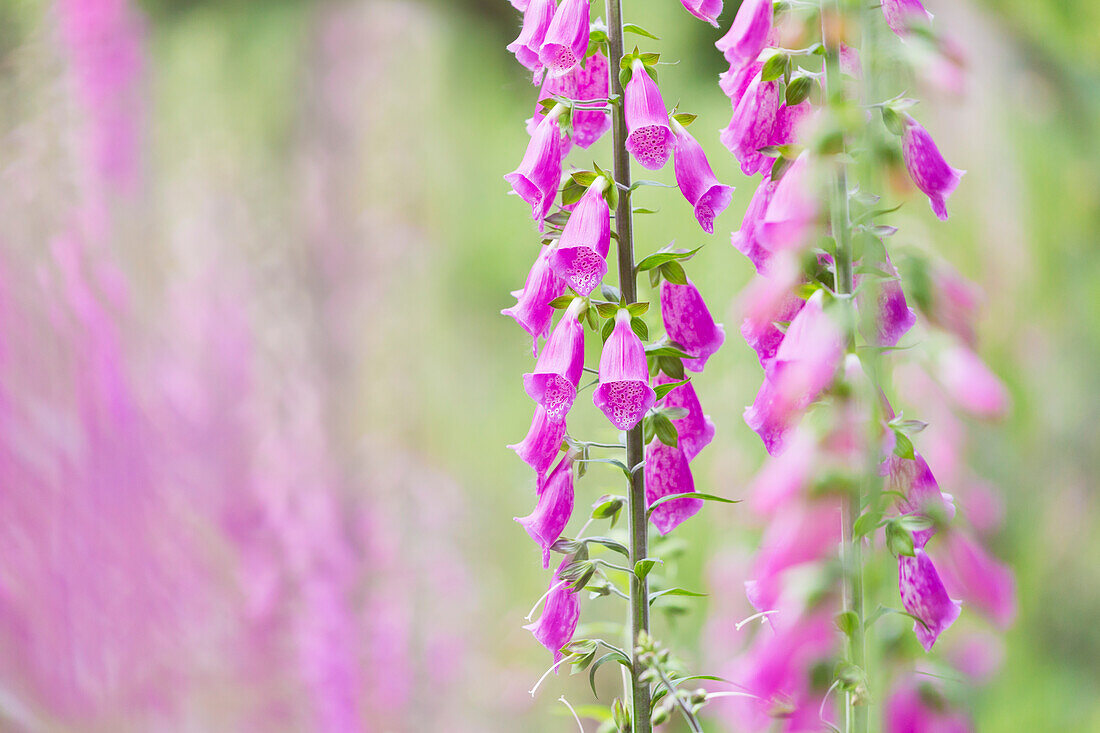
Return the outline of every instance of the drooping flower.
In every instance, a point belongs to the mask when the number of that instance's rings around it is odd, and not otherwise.
[[[562,562],[551,581],[542,613],[537,621],[524,627],[531,632],[540,643],[553,653],[555,664],[562,658],[561,648],[572,640],[580,616],[580,606],[578,594],[569,588],[569,583],[561,579],[559,574],[573,559],[568,555]]]
[[[661,282],[660,294],[662,318],[668,337],[682,346],[692,357],[683,359],[684,366],[691,371],[702,372],[707,359],[723,345],[725,336],[723,326],[715,323],[699,291],[689,279],[685,285],[674,284],[666,279]]]
[[[702,229],[709,234],[713,233],[713,219],[730,205],[734,188],[720,183],[714,175],[701,146],[679,123],[673,121],[674,135],[674,170],[677,183],[683,195],[693,205],[695,216]]]
[[[528,6],[529,6],[530,0],[509,0],[515,9],[521,12],[525,12]]]
[[[972,733],[973,728],[967,718],[963,713],[951,709],[938,690],[934,689],[929,683],[917,684],[908,681],[892,692],[886,703],[884,721],[884,733]]]
[[[740,229],[734,232],[731,237],[731,242],[736,249],[747,257],[752,262],[758,273],[764,273],[766,264],[771,256],[771,252],[760,240],[757,235],[757,230],[765,215],[778,183],[766,175],[758,186],[746,210]]]
[[[524,16],[522,28],[518,37],[506,48],[516,56],[517,61],[535,74],[543,67],[539,59],[539,53],[548,30],[554,17],[556,8],[555,0],[530,0],[524,10]]]
[[[631,327],[631,316],[625,308],[616,313],[614,328],[603,348],[599,369],[599,383],[594,394],[594,403],[618,429],[629,430],[636,425],[655,402],[655,393],[649,385],[648,369],[643,344]]]
[[[526,437],[520,443],[506,446],[516,452],[518,456],[535,470],[540,484],[545,476],[560,448],[566,432],[566,424],[564,420],[551,420],[545,409],[540,405],[536,405],[531,425]]]
[[[705,447],[711,442],[715,433],[715,427],[710,417],[704,414],[699,400],[692,384],[689,382],[672,389],[660,402],[660,406],[672,408],[682,408],[688,411],[686,416],[671,420],[678,433],[678,444],[689,462]],[[662,373],[657,374],[656,381],[658,385],[672,383],[679,381]]]
[[[949,531],[934,550],[941,578],[952,595],[957,595],[964,601],[977,607],[1002,629],[1010,626],[1016,615],[1016,597],[1014,576],[1011,570],[991,556],[980,544],[960,531]]]
[[[665,496],[695,492],[694,484],[687,457],[679,446],[668,446],[655,437],[646,447],[644,470],[647,506]],[[653,510],[651,521],[663,536],[699,511],[704,503],[701,499],[683,497],[664,502]]]
[[[933,211],[940,220],[947,220],[946,201],[957,187],[965,171],[953,168],[947,164],[928,132],[911,117],[906,116],[902,145],[902,149],[905,165],[915,185],[928,196]]]
[[[800,428],[795,431],[782,453],[768,458],[753,479],[748,491],[752,509],[763,516],[773,516],[790,505],[804,490],[812,475],[818,453],[816,440],[810,431]]]
[[[772,251],[784,248],[798,249],[805,245],[811,227],[817,215],[817,206],[815,200],[810,194],[810,177],[809,158],[807,153],[802,153],[788,168],[779,182],[758,227],[756,236],[765,247]]]
[[[819,561],[834,551],[840,539],[839,506],[831,502],[793,503],[788,510],[778,513],[771,521],[762,540],[750,574],[751,580],[746,582],[746,592],[753,607],[762,612],[775,609],[782,590],[782,576],[789,569],[807,563]]]
[[[873,293],[876,297],[872,305],[875,316],[874,324],[876,329],[874,341],[880,346],[893,347],[912,327],[916,321],[916,315],[913,309],[909,307],[899,279],[898,271],[887,256],[882,265],[886,273],[892,276],[878,279],[871,290],[861,289],[856,299],[862,307],[867,307],[868,293]]]
[[[550,548],[559,538],[570,520],[574,508],[573,459],[572,453],[566,453],[539,488],[538,501],[535,509],[529,516],[514,519],[523,526],[534,541],[541,547],[543,554],[543,567],[548,568],[550,557]]]
[[[975,323],[982,294],[979,288],[946,263],[936,262],[930,266],[929,276],[931,283],[931,291],[928,295],[930,302],[926,314],[932,323],[958,336],[967,346],[974,347],[976,340]]]
[[[550,257],[550,265],[554,272],[579,294],[588,295],[599,285],[607,271],[606,259],[610,245],[610,210],[603,193],[609,182],[601,175],[589,187],[572,212],[564,227],[557,247]]]
[[[962,345],[954,345],[944,350],[938,355],[936,372],[940,382],[953,402],[967,412],[977,417],[991,419],[1002,417],[1008,411],[1009,397],[1003,383],[973,351]]]
[[[782,104],[777,111],[774,124],[769,137],[769,144],[775,146],[791,144],[797,142],[800,125],[810,114],[813,108],[809,101],[806,100],[794,106]]]
[[[557,77],[547,75],[540,90],[539,102],[552,96],[564,97],[575,102],[590,102],[606,99],[609,93],[609,71],[607,58],[599,50],[582,65],[576,66],[563,76]],[[571,115],[572,141],[586,150],[611,128],[611,116],[601,111],[575,109]],[[536,113],[528,122],[529,134],[533,132],[541,118],[548,111],[540,104],[536,104]]]
[[[512,186],[515,193],[531,206],[532,216],[539,226],[539,231],[543,231],[543,222],[555,198],[561,177],[562,146],[560,126],[558,116],[564,108],[558,104],[539,124],[531,138],[519,167],[504,177]]]
[[[913,628],[918,640],[926,651],[930,650],[939,636],[957,619],[961,611],[961,603],[950,598],[932,561],[922,548],[914,549],[914,556],[901,555],[898,559],[899,571],[899,591],[905,610],[916,618]]]
[[[516,304],[510,308],[502,310],[502,314],[511,317],[533,337],[533,352],[537,357],[539,336],[548,337],[554,309],[550,305],[551,301],[563,294],[566,284],[554,274],[549,264],[550,248],[544,247],[540,252],[527,277],[523,289],[511,293],[517,300]]]
[[[724,94],[730,99],[732,107],[735,109],[747,90],[754,77],[759,75],[763,67],[763,63],[755,61],[743,62],[739,60],[734,60],[727,71],[719,74],[719,85]]]
[[[887,24],[892,31],[903,39],[910,33],[910,29],[915,25],[931,23],[933,15],[925,9],[920,0],[882,0],[882,9]]]
[[[544,41],[538,53],[540,62],[545,66],[551,76],[562,76],[577,66],[583,59],[589,44],[590,12],[589,0],[562,0],[546,32]]]
[[[735,107],[729,124],[720,134],[721,143],[739,160],[744,175],[751,176],[764,171],[773,163],[772,159],[759,152],[759,149],[770,144],[770,139],[780,105],[778,81],[762,81],[758,74],[751,81]]]
[[[953,518],[955,513],[954,505],[941,490],[926,461],[920,454],[916,453],[914,459],[906,459],[891,453],[880,469],[881,474],[887,477],[886,489],[902,496],[897,503],[899,511],[906,515],[916,515],[932,519],[932,527],[912,532],[915,547],[922,549],[937,531],[937,524],[946,522]]]
[[[771,0],[746,0],[741,5],[728,32],[715,43],[716,48],[722,52],[727,61],[739,60],[743,61],[754,60],[767,45],[772,28],[773,9]]]
[[[586,306],[583,298],[576,298],[559,321],[537,362],[533,372],[524,375],[524,386],[528,396],[545,409],[549,420],[563,420],[573,405],[579,380],[583,369],[584,345],[584,327],[578,320],[579,308]]]
[[[625,99],[624,111],[628,134],[625,147],[643,167],[656,171],[665,165],[673,148],[673,135],[668,123],[667,109],[656,84],[650,77],[642,61],[634,60],[632,68],[632,75],[624,91]]]
[[[717,17],[721,14],[723,6],[723,0],[681,0],[682,4],[689,13],[695,17],[710,23],[713,27],[718,27]]]

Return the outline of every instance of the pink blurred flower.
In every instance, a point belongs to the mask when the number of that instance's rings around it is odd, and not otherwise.
[[[899,591],[905,610],[916,617],[913,628],[918,640],[926,651],[930,651],[937,639],[960,615],[961,603],[950,598],[934,564],[924,550],[918,547],[914,551],[914,556],[898,556],[899,580]]]
[[[937,358],[937,376],[953,403],[967,412],[977,417],[991,419],[1003,417],[1008,410],[1009,402],[1007,391],[1000,380],[973,351],[962,345],[955,345],[942,351]]]

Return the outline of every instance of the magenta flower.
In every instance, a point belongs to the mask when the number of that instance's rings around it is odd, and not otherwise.
[[[756,236],[765,247],[773,251],[783,248],[800,248],[805,245],[809,231],[817,215],[816,202],[809,192],[810,174],[808,154],[803,153],[786,171],[778,184],[762,220],[758,226]]]
[[[579,380],[583,370],[584,348],[584,329],[578,319],[579,307],[584,307],[586,301],[577,297],[562,317],[538,359],[534,372],[524,375],[524,386],[527,393],[533,400],[544,408],[550,420],[563,420],[573,405]]]
[[[550,548],[559,538],[570,520],[574,506],[573,463],[573,455],[566,453],[539,488],[537,507],[529,516],[514,519],[523,526],[534,541],[543,549],[543,568],[548,568],[550,557]]]
[[[530,0],[510,0],[511,3],[516,10],[523,12],[527,10]]]
[[[770,144],[770,139],[780,105],[779,87],[776,81],[763,82],[757,74],[752,80],[734,108],[730,123],[720,134],[720,140],[739,161],[743,173],[750,176],[765,170],[774,162],[757,150]]]
[[[540,404],[536,406],[530,428],[522,443],[506,446],[515,451],[519,457],[536,471],[540,485],[561,447],[566,431],[566,424],[564,420],[551,420],[545,409]]]
[[[926,314],[931,322],[959,337],[967,346],[974,347],[976,340],[974,325],[982,295],[978,287],[947,264],[936,262],[931,268],[932,294],[930,312]]]
[[[724,94],[730,99],[732,107],[735,109],[747,90],[754,77],[759,75],[763,67],[763,63],[755,61],[745,62],[735,60],[730,63],[729,69],[719,75],[719,85]]]
[[[778,183],[768,176],[762,179],[753,196],[746,210],[740,229],[734,232],[731,237],[731,242],[736,249],[747,257],[752,262],[758,273],[763,273],[767,262],[771,257],[771,251],[763,245],[757,235],[757,230],[765,215]]]
[[[928,132],[911,117],[906,118],[902,149],[905,165],[915,185],[929,197],[932,210],[940,220],[947,220],[946,200],[955,190],[966,171],[953,168],[947,164]]]
[[[884,721],[884,733],[972,733],[973,729],[966,716],[962,713],[950,710],[940,693],[929,686],[908,683],[893,692],[886,702]]]
[[[718,27],[717,17],[721,14],[723,6],[723,0],[681,0],[682,4],[689,13],[695,17],[710,23],[713,27]]]
[[[918,619],[913,628],[918,640],[926,651],[930,651],[936,640],[959,616],[962,604],[950,598],[933,563],[923,549],[916,548],[914,557],[899,555],[899,591],[905,610]]]
[[[702,229],[709,234],[713,234],[713,219],[730,205],[734,188],[720,183],[714,175],[701,146],[680,124],[673,121],[674,133],[674,170],[677,183],[684,197],[693,205],[695,216]]]
[[[804,429],[798,429],[794,433],[784,451],[778,455],[769,457],[754,477],[748,491],[752,509],[763,516],[772,516],[789,506],[801,495],[812,476],[818,454],[817,444],[813,434]]]
[[[550,265],[554,272],[579,294],[587,296],[599,285],[607,271],[606,259],[610,245],[610,209],[602,193],[609,183],[604,177],[600,176],[589,187],[572,212],[562,231],[557,248],[550,256]]]
[[[762,367],[767,369],[784,338],[784,332],[777,327],[776,323],[790,323],[802,308],[805,301],[792,293],[801,278],[799,262],[792,252],[781,252],[767,262],[767,272],[757,274],[745,289],[740,298],[743,317],[741,332],[746,341],[757,353]]]
[[[962,345],[954,345],[942,351],[937,359],[937,375],[946,392],[953,402],[967,412],[977,417],[991,419],[1003,417],[1009,406],[1009,396],[1002,382],[972,350]]]
[[[647,504],[651,505],[663,496],[695,492],[694,484],[688,461],[680,447],[668,446],[655,438],[646,446],[644,472]],[[704,503],[701,499],[683,497],[664,502],[654,509],[651,518],[654,525],[663,536],[699,511]]]
[[[672,408],[684,408],[688,414],[684,417],[672,420],[678,435],[678,444],[689,462],[705,447],[711,442],[715,433],[715,427],[710,417],[704,414],[700,403],[692,384],[688,382],[673,389],[659,402],[660,406]],[[656,378],[657,385],[678,381],[660,372]]]
[[[879,280],[872,291],[878,295],[874,305],[876,330],[875,341],[879,346],[893,347],[912,327],[916,321],[916,313],[909,307],[899,279],[898,271],[887,256],[882,267],[893,276]],[[862,307],[867,307],[865,290],[861,290],[856,299]]]
[[[555,0],[530,0],[524,10],[524,16],[522,28],[518,37],[512,43],[507,46],[507,50],[513,53],[516,57],[517,61],[535,74],[543,67],[539,59],[539,54],[545,37],[554,17],[556,7]]]
[[[769,144],[775,146],[786,145],[797,142],[799,127],[802,122],[812,111],[812,105],[806,100],[794,106],[782,104],[777,111],[774,124],[769,139]]]
[[[628,431],[635,426],[655,403],[655,393],[649,385],[648,369],[643,344],[631,328],[631,316],[625,308],[616,313],[614,328],[603,348],[599,369],[599,383],[594,394],[594,403],[617,428]]]
[[[640,61],[634,60],[631,78],[625,89],[625,116],[628,132],[626,148],[644,168],[657,171],[665,165],[673,148],[673,135],[669,126],[667,109],[657,86],[649,76],[644,65]]]
[[[562,148],[561,134],[558,116],[563,108],[560,104],[540,122],[529,142],[520,166],[513,172],[504,177],[512,186],[515,193],[531,206],[532,216],[539,226],[539,231],[543,231],[543,222],[556,196],[561,176]]]
[[[820,560],[833,552],[840,539],[840,508],[827,502],[793,503],[787,511],[780,512],[773,518],[760,542],[760,549],[754,561],[750,581],[746,582],[746,591],[750,602],[759,612],[774,610],[777,606],[782,588],[781,582],[784,572],[799,565]]]
[[[925,459],[918,452],[913,460],[891,455],[880,468],[880,472],[887,477],[886,488],[905,497],[896,503],[901,514],[925,516],[935,521],[947,521],[954,517],[955,511],[954,505],[941,491]],[[912,532],[915,547],[922,549],[936,532],[938,528],[934,525],[929,528]]]
[[[723,326],[715,323],[700,293],[690,280],[684,285],[673,284],[666,279],[661,282],[660,295],[662,319],[668,336],[693,357],[682,360],[688,370],[699,372],[703,370],[706,362],[723,344],[725,336]]]
[[[566,284],[554,274],[549,264],[550,247],[543,247],[540,252],[526,279],[523,289],[511,293],[518,301],[513,307],[500,311],[505,315],[511,317],[533,337],[533,354],[538,355],[538,338],[548,336],[554,310],[550,305],[551,301],[563,294]]]
[[[573,560],[567,556],[560,565],[551,581],[543,609],[538,621],[523,627],[531,632],[540,643],[553,653],[555,664],[562,659],[561,648],[572,640],[579,619],[580,611],[579,597],[575,591],[569,589],[569,583],[560,579],[558,573]]]
[[[772,28],[772,0],[746,0],[740,6],[728,32],[715,43],[716,48],[722,52],[727,61],[741,60],[745,61],[754,60],[767,45]]]
[[[589,44],[590,10],[589,0],[562,0],[546,32],[544,41],[538,53],[539,60],[551,76],[562,76],[574,68],[583,60]]]
[[[909,33],[911,27],[918,24],[931,23],[933,15],[925,9],[920,0],[882,0],[882,9],[887,24],[892,31],[900,37],[905,38]]]
[[[547,75],[540,90],[539,101],[555,96],[563,97],[576,102],[583,102],[607,99],[609,92],[609,69],[606,57],[598,51],[581,66],[576,66],[564,76],[556,77]],[[571,121],[573,141],[582,148],[588,148],[612,127],[610,115],[599,111],[577,109],[573,111]],[[536,114],[528,122],[529,133],[533,133],[541,118],[547,111],[542,105],[536,104]]]
[[[954,531],[946,533],[934,554],[945,586],[953,595],[957,594],[963,601],[973,604],[989,617],[996,625],[1003,629],[1011,625],[1016,615],[1016,597],[1014,576],[1010,569],[996,560],[977,542],[961,532]]]

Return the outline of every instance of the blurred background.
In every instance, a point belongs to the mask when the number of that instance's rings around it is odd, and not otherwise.
[[[521,625],[548,582],[537,549],[515,521],[533,506],[531,471],[504,446],[523,438],[531,413],[519,376],[532,364],[527,336],[499,312],[522,283],[538,242],[525,207],[502,180],[523,155],[536,89],[505,47],[518,33],[520,15],[504,0],[309,2],[295,0],[2,0],[0,21],[0,731],[564,731],[576,728],[556,696],[588,702],[587,676],[551,678],[534,698],[527,693],[552,660]],[[980,731],[1100,731],[1100,509],[1095,488],[1100,466],[1100,247],[1100,5],[1091,0],[927,0],[938,27],[955,39],[967,74],[962,88],[920,90],[920,118],[953,165],[968,170],[943,226],[915,199],[896,214],[901,244],[935,252],[981,287],[977,348],[1012,393],[1012,410],[1000,423],[964,422],[967,466],[949,474],[984,483],[1005,515],[990,544],[1017,575],[1018,609],[998,672],[966,701]],[[627,1],[627,17],[663,37],[645,45],[680,63],[661,70],[663,96],[700,116],[693,128],[720,179],[738,187],[733,204],[704,236],[676,191],[641,189],[639,205],[662,211],[639,222],[638,251],[706,244],[691,273],[730,337],[694,385],[719,434],[693,465],[698,489],[739,499],[765,452],[740,416],[761,382],[755,356],[737,336],[737,297],[752,268],[727,242],[754,190],[716,139],[730,112],[716,81],[725,64],[712,45],[722,32],[689,17],[676,0]],[[715,671],[726,662],[708,640],[746,615],[738,569],[759,535],[745,509],[714,504],[694,518],[679,565],[679,584],[711,594],[655,616],[656,627],[696,671]],[[617,487],[615,472],[598,466],[577,486],[580,509]],[[595,630],[619,612],[588,604],[581,624]],[[604,425],[590,409],[570,427],[595,438]],[[609,164],[606,140],[572,162]],[[963,640],[984,630],[961,623],[949,633]],[[617,674],[604,670],[600,687],[613,697]],[[671,167],[650,177],[671,183]],[[727,0],[724,29],[738,4]]]

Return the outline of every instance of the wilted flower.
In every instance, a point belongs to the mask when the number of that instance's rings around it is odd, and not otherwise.
[[[542,232],[543,222],[556,196],[561,176],[562,148],[561,134],[558,116],[565,108],[558,104],[539,124],[531,138],[519,168],[504,177],[512,186],[515,193],[531,206],[532,216]]]
[[[549,420],[563,420],[573,405],[579,380],[583,369],[584,345],[584,327],[578,320],[579,308],[586,306],[583,298],[576,298],[559,322],[537,362],[533,373],[524,374],[524,387],[528,395],[546,410]]]
[[[740,6],[728,32],[715,43],[716,48],[722,52],[728,62],[739,60],[743,61],[754,60],[767,45],[772,28],[772,19],[773,13],[772,0],[745,0]]]
[[[932,210],[940,220],[947,220],[946,199],[954,192],[965,171],[953,168],[947,164],[928,132],[911,117],[906,116],[902,145],[902,149],[905,165],[915,185],[929,197]]]
[[[678,433],[678,444],[689,462],[714,438],[715,427],[709,416],[705,415],[692,384],[689,382],[672,389],[659,403],[662,407],[686,409],[687,413],[684,417],[671,420]],[[672,383],[679,381],[662,373],[657,374],[656,381],[658,385]]]
[[[539,57],[539,52],[554,16],[556,7],[555,0],[530,0],[524,9],[524,18],[521,31],[517,39],[507,46],[507,50],[514,53],[518,62],[536,74],[542,67]]]
[[[684,366],[691,371],[702,371],[707,360],[723,344],[725,336],[723,327],[715,323],[699,291],[689,279],[685,285],[674,284],[666,279],[661,282],[660,294],[662,319],[669,338],[680,345],[692,357],[683,359]]]
[[[537,621],[524,627],[531,632],[539,642],[552,652],[556,664],[562,657],[561,648],[572,640],[579,619],[580,607],[578,593],[569,588],[569,583],[561,579],[559,574],[573,559],[567,556],[560,565],[551,581],[541,616]]]
[[[667,446],[655,437],[646,447],[644,471],[647,505],[651,505],[664,496],[695,492],[694,484],[688,461],[680,447]],[[651,521],[661,534],[666,534],[699,511],[704,503],[701,499],[684,497],[663,502],[653,510]]]
[[[674,133],[674,170],[677,183],[683,195],[695,209],[695,216],[702,229],[709,234],[713,232],[713,221],[716,216],[727,208],[732,198],[734,188],[720,183],[714,175],[701,146],[679,123],[673,121]]]
[[[599,369],[599,383],[594,394],[594,403],[618,429],[628,430],[634,427],[654,404],[655,394],[649,383],[648,369],[643,344],[631,328],[631,316],[625,308],[616,312],[614,328],[603,348]]]
[[[916,618],[913,628],[918,640],[926,651],[930,650],[940,634],[944,631],[958,618],[961,608],[961,603],[950,598],[932,561],[922,548],[916,547],[913,556],[902,555],[898,557],[899,573],[899,589],[904,608]]]
[[[574,505],[573,464],[573,454],[567,453],[539,487],[538,502],[532,514],[515,520],[523,526],[534,541],[543,549],[543,568],[548,568],[550,557],[550,548],[558,539],[570,520]]]
[[[589,43],[590,11],[589,0],[562,0],[546,32],[544,41],[538,53],[540,62],[545,66],[551,76],[562,76],[578,65],[583,59]]]
[[[507,446],[508,448],[516,451],[517,455],[535,470],[540,484],[549,469],[561,447],[566,431],[566,424],[564,420],[552,420],[542,405],[536,405],[529,432],[521,443]]]
[[[554,274],[549,264],[550,248],[543,247],[540,252],[526,279],[523,289],[511,293],[518,301],[513,307],[501,311],[501,313],[511,317],[533,337],[533,352],[537,357],[539,336],[548,336],[554,309],[549,303],[564,293],[565,283]]]
[[[625,147],[643,167],[652,170],[661,169],[665,164],[673,148],[673,135],[669,126],[667,109],[657,86],[649,76],[644,64],[636,59],[632,67],[632,75],[624,90],[625,100],[624,112],[628,135]]]
[[[600,176],[589,187],[572,212],[564,227],[557,247],[550,257],[550,265],[554,272],[579,294],[588,295],[599,285],[607,271],[606,259],[610,245],[610,209],[602,193],[609,183],[604,177]]]

